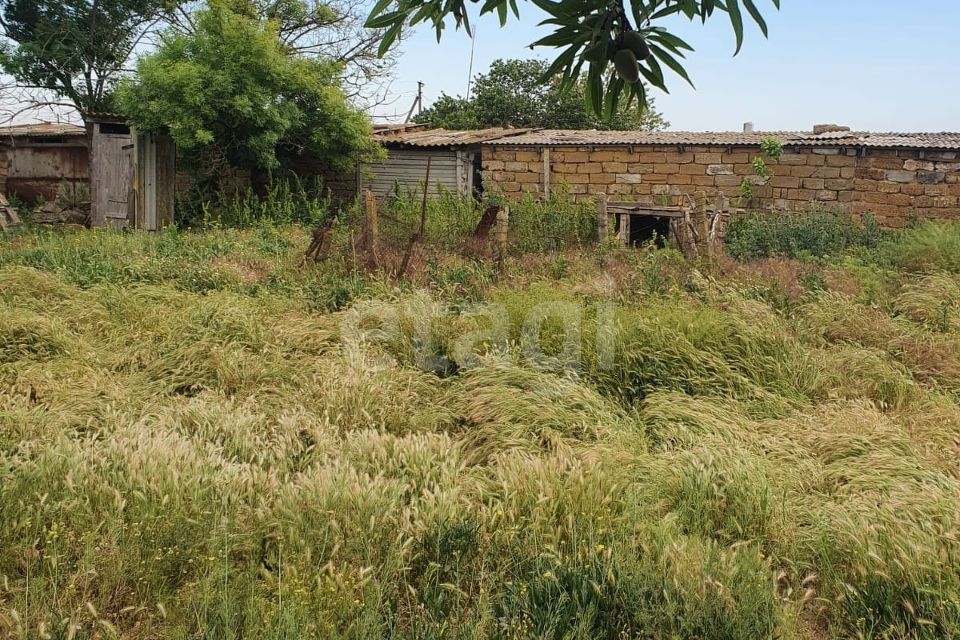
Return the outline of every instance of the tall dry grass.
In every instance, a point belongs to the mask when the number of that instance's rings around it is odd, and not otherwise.
[[[811,262],[803,271],[831,277],[792,279],[790,295],[758,290],[749,264],[723,276],[665,259],[596,248],[538,260],[510,261],[500,278],[452,257],[413,277],[415,286],[351,272],[349,262],[297,267],[303,230],[265,227],[214,233],[122,234],[26,234],[0,248],[0,635],[15,638],[812,638],[835,637],[946,638],[960,636],[960,413],[957,323],[940,319],[941,303],[953,310],[952,279],[939,264],[920,274]],[[532,362],[524,351],[524,320],[543,302],[580,317],[577,350],[571,351],[564,323],[547,317],[537,334],[544,358]],[[503,312],[502,339],[476,340],[472,357],[461,348],[466,338],[494,327],[471,303],[490,300]]]

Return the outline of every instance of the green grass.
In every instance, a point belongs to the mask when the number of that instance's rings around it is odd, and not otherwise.
[[[251,229],[140,233],[28,231],[0,239],[0,636],[16,638],[664,638],[952,638],[960,634],[960,325],[955,318],[960,279],[950,261],[960,227],[924,225],[833,262],[777,258],[707,269],[671,255],[586,246],[544,256],[517,245],[503,272],[431,244],[406,281],[354,271],[347,227],[339,231],[329,262],[301,265],[308,230],[262,223]],[[542,348],[536,363],[525,357],[531,315],[539,309],[578,318],[579,334],[547,314],[535,333]],[[494,316],[474,305],[493,302]]]

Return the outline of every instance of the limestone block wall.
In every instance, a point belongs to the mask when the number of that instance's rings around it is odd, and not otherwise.
[[[937,219],[960,217],[960,161],[957,153],[914,150],[845,149],[826,147],[787,148],[778,161],[769,160],[758,147],[686,146],[529,146],[483,145],[482,161],[485,190],[502,192],[515,200],[528,193],[541,195],[562,187],[578,201],[604,194],[611,198],[651,204],[677,204],[681,196],[702,191],[711,196],[721,192],[732,199],[740,197],[743,180],[752,182],[753,198],[742,205],[752,208],[803,212],[816,207],[855,214],[873,213],[884,226],[902,226],[912,216]],[[757,178],[751,162],[761,156],[771,170],[768,178]]]
[[[860,214],[869,212],[889,226],[900,226],[908,221],[911,216],[923,219],[955,219],[960,217],[960,153],[954,151],[940,152],[909,150],[872,150],[858,160],[854,184],[854,202],[853,213]]]

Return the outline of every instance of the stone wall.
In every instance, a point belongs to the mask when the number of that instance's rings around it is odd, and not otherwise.
[[[900,226],[909,220],[910,216],[925,219],[954,219],[960,217],[960,153],[952,152],[872,150],[858,160],[854,184],[854,200],[853,213],[860,214],[869,212],[889,226]]]
[[[510,198],[520,198],[524,193],[543,194],[547,181],[553,190],[561,185],[578,201],[604,194],[614,199],[656,204],[677,204],[681,195],[702,191],[710,195],[722,193],[733,199],[739,197],[743,180],[752,182],[753,197],[744,207],[804,212],[816,207],[858,214],[871,212],[886,226],[901,226],[913,215],[926,218],[960,218],[960,161],[956,152],[925,152],[917,150],[858,150],[823,147],[787,148],[778,162],[768,159],[758,147],[684,146],[556,146],[550,147],[485,145],[482,152],[485,190],[502,192]],[[751,163],[755,157],[763,157],[770,169],[769,178],[757,178]],[[547,163],[551,174],[545,180]]]

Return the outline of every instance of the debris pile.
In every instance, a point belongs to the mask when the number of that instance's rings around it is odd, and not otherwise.
[[[0,231],[5,230],[11,227],[18,225],[20,221],[16,209],[10,206],[4,195],[0,193]]]
[[[90,202],[83,202],[63,203],[55,201],[45,203],[33,212],[31,219],[34,224],[65,224],[88,225],[90,217]]]

